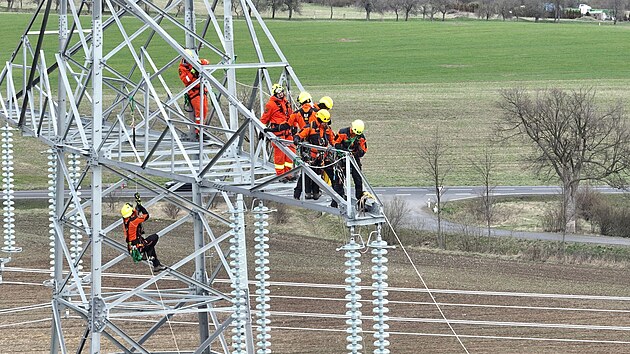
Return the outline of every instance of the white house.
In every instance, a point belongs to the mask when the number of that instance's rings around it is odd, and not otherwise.
[[[579,4],[578,8],[579,8],[581,14],[584,15],[589,12],[592,8],[592,7],[586,4]]]

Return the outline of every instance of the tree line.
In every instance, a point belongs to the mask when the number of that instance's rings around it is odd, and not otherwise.
[[[278,13],[287,13],[289,20],[296,13],[301,14],[303,2],[329,7],[330,11],[329,18],[334,19],[336,9],[347,7],[355,7],[365,12],[365,19],[369,21],[374,13],[382,14],[389,13],[395,14],[396,20],[407,20],[411,17],[420,17],[424,20],[437,20],[446,21],[446,14],[462,12],[473,13],[478,18],[488,20],[495,18],[499,18],[503,20],[518,19],[524,17],[533,18],[537,21],[543,19],[552,19],[557,22],[563,19],[573,19],[583,16],[578,9],[579,4],[585,2],[574,0],[479,0],[473,1],[443,0],[286,0],[255,0],[254,3],[259,11],[269,11],[272,19],[278,17]],[[593,8],[604,9],[615,23],[619,20],[629,20],[625,13],[629,6],[629,0],[597,0],[588,4]]]
[[[502,20],[517,20],[524,17],[537,20],[546,19],[552,19],[557,22],[563,19],[575,19],[583,16],[578,9],[580,3],[576,0],[477,0],[473,1],[461,0],[252,0],[259,12],[269,12],[272,19],[279,18],[281,13],[291,19],[297,14],[301,14],[303,2],[320,5],[329,8],[329,18],[334,20],[336,9],[354,7],[365,12],[365,19],[370,21],[372,14],[395,14],[396,21],[401,20],[408,21],[410,17],[420,17],[424,20],[437,20],[446,21],[446,14],[471,13],[480,19],[488,20],[498,18]],[[604,9],[615,24],[619,21],[628,21],[628,16],[626,12],[630,7],[630,0],[597,0],[587,3],[593,8]],[[39,4],[42,0],[6,0],[6,11],[20,10]],[[237,16],[242,13],[238,2],[233,2],[234,10]],[[183,3],[177,9],[177,16],[183,9]],[[55,9],[59,6],[60,0],[55,0]],[[92,1],[86,1],[88,9]]]

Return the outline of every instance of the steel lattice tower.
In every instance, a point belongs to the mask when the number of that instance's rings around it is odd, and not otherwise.
[[[59,3],[57,27],[50,19],[52,0],[43,0],[0,75],[0,117],[23,134],[40,140],[51,148],[51,187],[51,226],[54,237],[52,296],[53,312],[51,353],[88,350],[98,354],[103,340],[111,342],[122,351],[145,353],[153,335],[172,318],[193,314],[199,324],[195,348],[180,351],[202,353],[255,352],[247,269],[255,266],[245,258],[244,196],[298,206],[342,216],[349,227],[380,224],[386,221],[379,206],[371,213],[356,213],[349,178],[345,179],[347,199],[343,199],[305,163],[291,172],[306,174],[319,184],[324,194],[319,201],[293,200],[293,185],[280,183],[269,160],[269,141],[276,141],[288,155],[295,156],[286,143],[279,141],[258,121],[272,83],[278,82],[295,91],[304,89],[251,0],[203,1],[196,10],[192,0],[169,0],[164,6],[148,0],[109,0]],[[127,290],[111,291],[103,273],[130,258],[120,236],[121,221],[107,222],[103,216],[104,200],[130,181],[152,192],[144,204],[149,208],[159,202],[172,203],[187,213],[157,233],[162,237],[183,223],[192,221],[194,232],[194,251],[173,263],[168,269]],[[174,76],[181,58],[191,62],[200,75],[198,83],[208,88],[209,118],[197,127],[182,105],[188,89]],[[235,53],[232,8],[241,8],[249,41],[249,52]],[[77,337],[84,339],[70,347],[64,337],[67,311],[87,324]],[[149,329],[139,334],[109,320],[128,315],[155,321]],[[80,254],[71,254],[70,229],[83,234],[85,242]],[[229,275],[233,288],[215,287],[215,276],[221,268]],[[216,197],[225,200],[230,218],[212,211],[210,204]],[[155,290],[158,281],[167,277],[182,283],[182,288]],[[224,225],[231,231],[216,235],[208,220]],[[209,252],[216,252],[219,263],[211,268],[205,261]],[[345,155],[341,159],[347,177],[354,160]],[[201,133],[198,141],[189,140],[187,134],[196,127]],[[187,263],[194,264],[194,273],[186,274],[179,269]],[[177,192],[184,183],[192,185],[192,193]],[[115,258],[103,257],[104,249],[117,254]],[[199,65],[198,57],[208,58],[210,65]],[[155,181],[177,181],[169,188]],[[104,186],[103,175],[117,180]],[[246,89],[237,89],[237,83],[247,81]],[[197,17],[202,19],[201,31],[196,28]],[[333,198],[340,208],[328,207]],[[364,177],[365,189],[374,193]],[[92,14],[86,27],[86,13]],[[184,18],[174,16],[182,10]]]

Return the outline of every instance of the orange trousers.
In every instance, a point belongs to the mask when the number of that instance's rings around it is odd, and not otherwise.
[[[287,172],[293,168],[293,162],[292,158],[284,153],[281,149],[277,147],[275,143],[272,143],[274,150],[274,164],[276,175],[280,175]],[[288,147],[291,151],[295,152],[295,148],[292,144]]]

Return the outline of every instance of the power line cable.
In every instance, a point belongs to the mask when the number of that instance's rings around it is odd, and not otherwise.
[[[408,260],[414,269],[418,277],[421,281],[427,292],[431,298],[433,303],[439,312],[441,316],[450,329],[453,334],[465,352],[469,354],[469,352],[459,336],[454,329],[449,321],[446,317],[441,307],[436,300],[433,294],[429,289],[429,288],[409,254],[400,239],[390,222],[386,215],[384,213],[383,215],[387,223]]]

